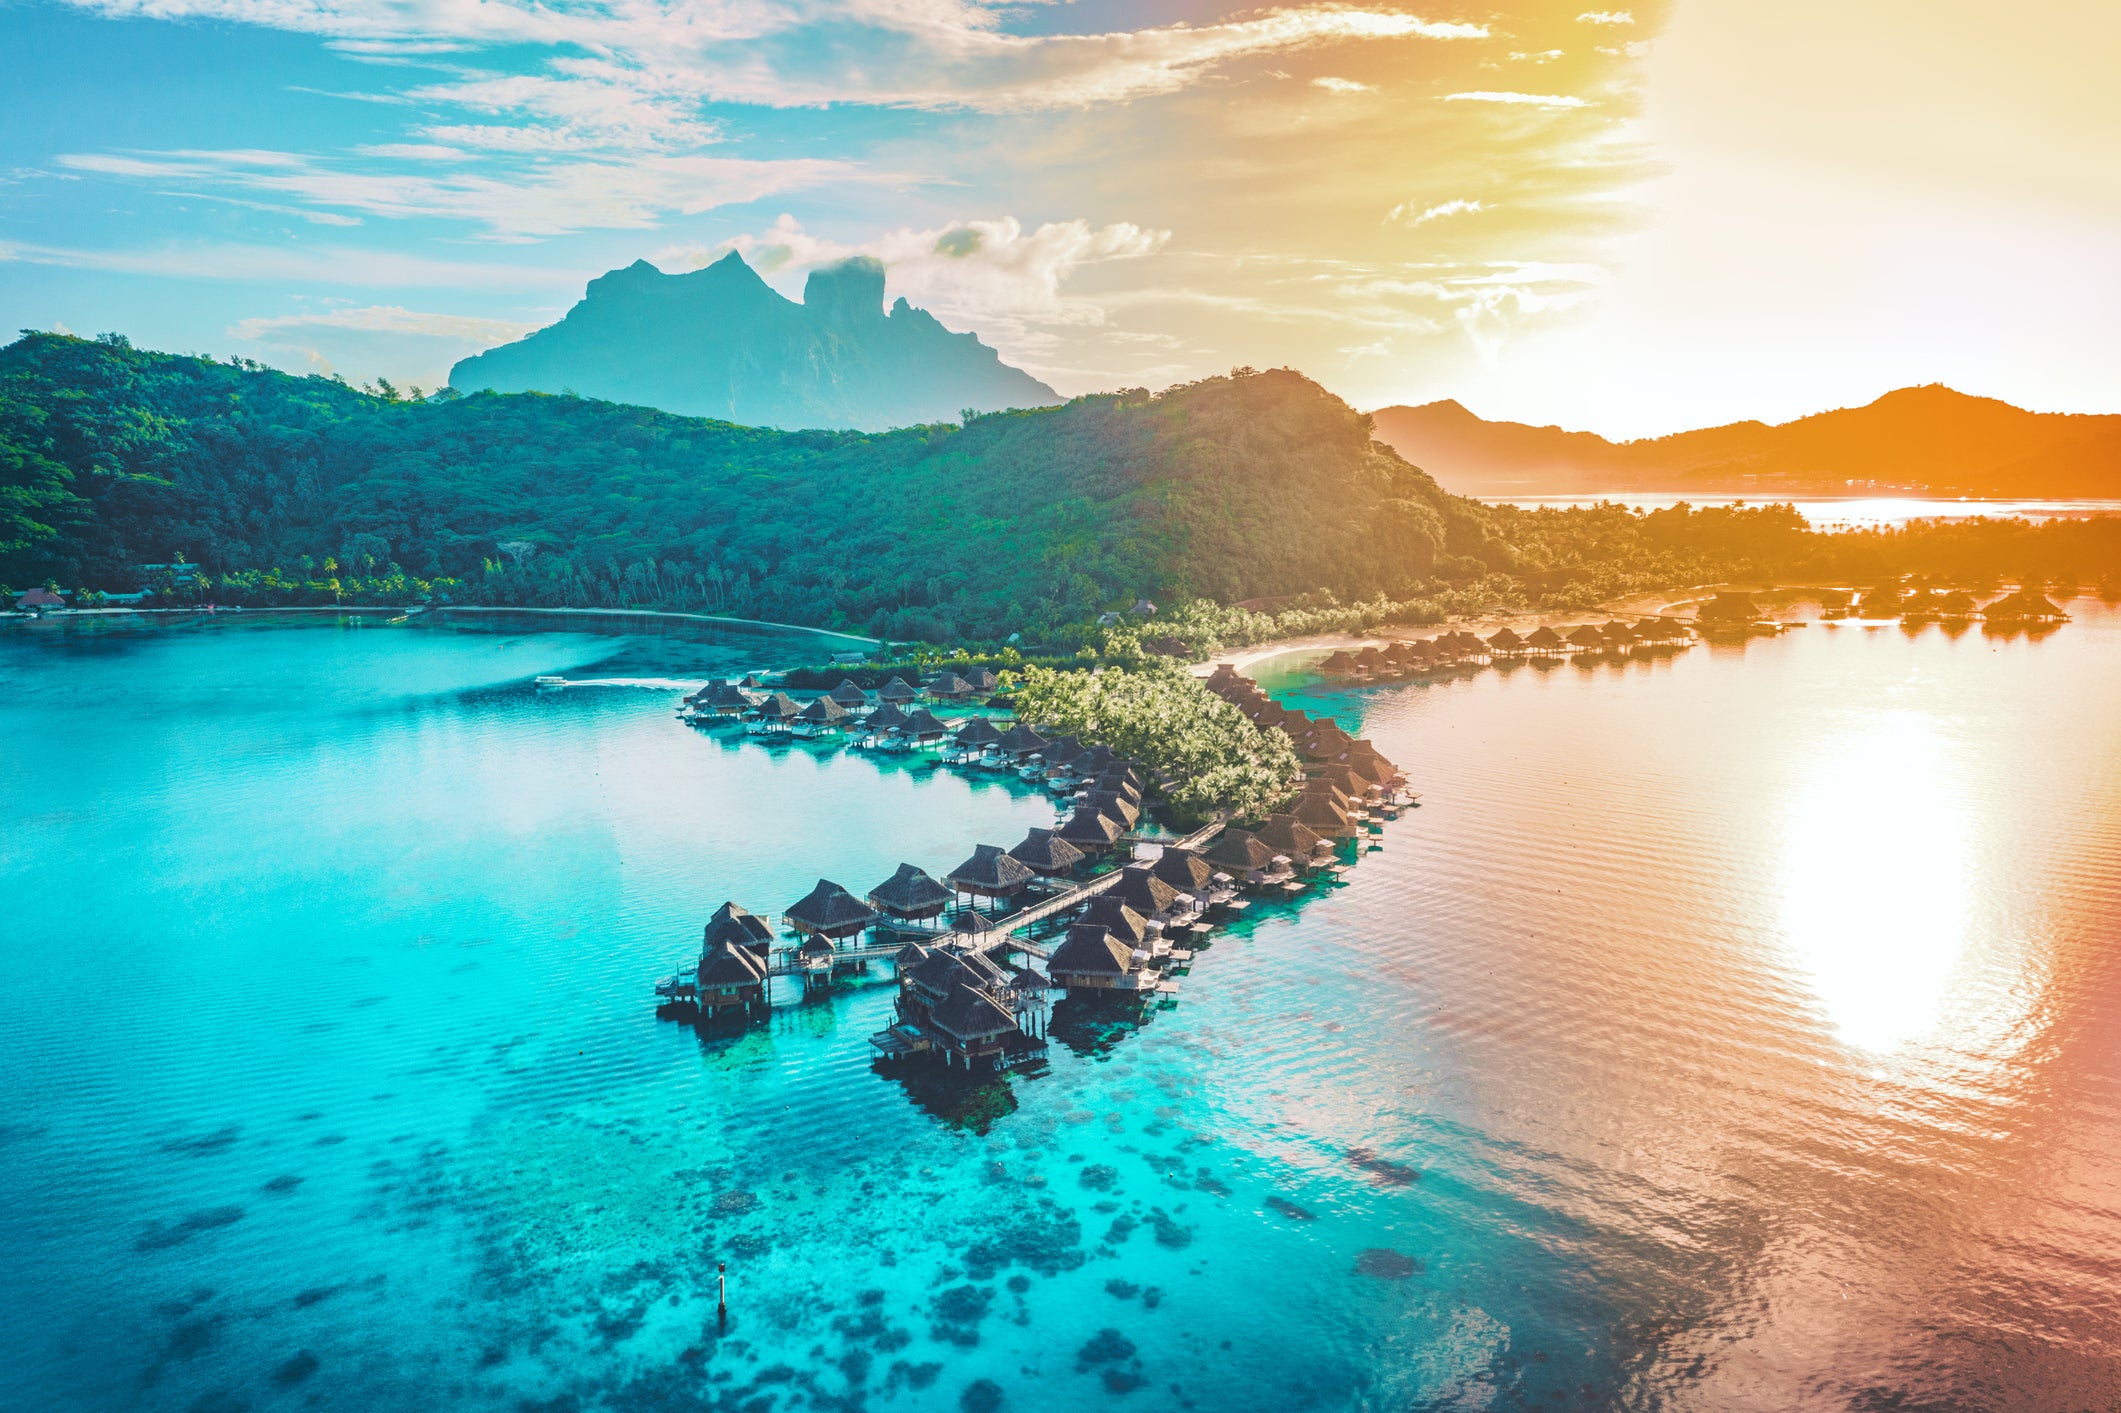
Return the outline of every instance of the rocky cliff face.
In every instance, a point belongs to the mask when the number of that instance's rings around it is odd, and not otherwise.
[[[1062,400],[1049,386],[1010,366],[971,333],[952,333],[931,315],[900,300],[885,312],[883,265],[862,256],[811,272],[800,304],[779,295],[734,252],[702,270],[669,276],[644,260],[591,281],[584,298],[559,323],[456,364],[449,383],[459,391],[563,392],[759,426],[877,429],[956,419],[961,411],[1051,405]]]

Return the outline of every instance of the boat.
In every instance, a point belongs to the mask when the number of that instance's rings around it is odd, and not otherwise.
[[[567,685],[567,679],[560,675],[540,675],[534,678],[534,685],[540,687],[558,687]]]

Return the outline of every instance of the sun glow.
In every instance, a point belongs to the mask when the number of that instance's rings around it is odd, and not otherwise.
[[[1916,713],[1896,712],[1869,719],[1815,756],[1808,779],[1792,798],[1786,828],[1780,920],[1788,945],[1844,1043],[1880,1054],[1930,1034],[1944,1015],[1951,975],[1969,942],[1973,822],[1955,771],[1955,748],[1930,719]]]

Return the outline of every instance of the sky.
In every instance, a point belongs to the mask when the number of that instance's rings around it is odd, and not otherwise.
[[[644,257],[679,272],[736,249],[792,297],[813,265],[861,252],[884,259],[888,286],[1066,393],[1175,383],[1244,366],[1300,368],[1360,408],[1454,397],[1483,415],[1636,437],[1755,416],[1774,422],[1930,381],[2055,411],[2121,411],[2121,88],[2102,70],[2121,47],[2121,7],[2108,0],[1662,0],[1603,10],[1585,3],[1241,6],[1178,0],[0,0],[0,315],[9,327],[123,332],[137,344],[433,388],[454,360],[558,319],[597,274]]]

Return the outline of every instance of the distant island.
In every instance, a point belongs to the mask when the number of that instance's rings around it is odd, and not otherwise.
[[[1482,419],[1455,401],[1387,407],[1373,413],[1378,436],[1457,494],[1526,497],[1613,493],[1734,494],[1760,498],[1902,494],[1996,498],[2121,498],[2121,415],[2040,414],[1932,384],[1893,391],[1863,407],[1824,412],[1779,425],[1750,421],[1617,444],[1593,433]]]
[[[458,391],[567,393],[756,426],[877,430],[955,420],[966,410],[985,412],[1056,404],[1064,400],[1047,385],[1007,363],[972,333],[955,333],[901,297],[885,312],[885,267],[871,256],[854,258],[810,272],[801,304],[776,293],[735,251],[701,270],[671,276],[644,260],[591,281],[584,298],[558,323],[455,364],[448,384]]]

